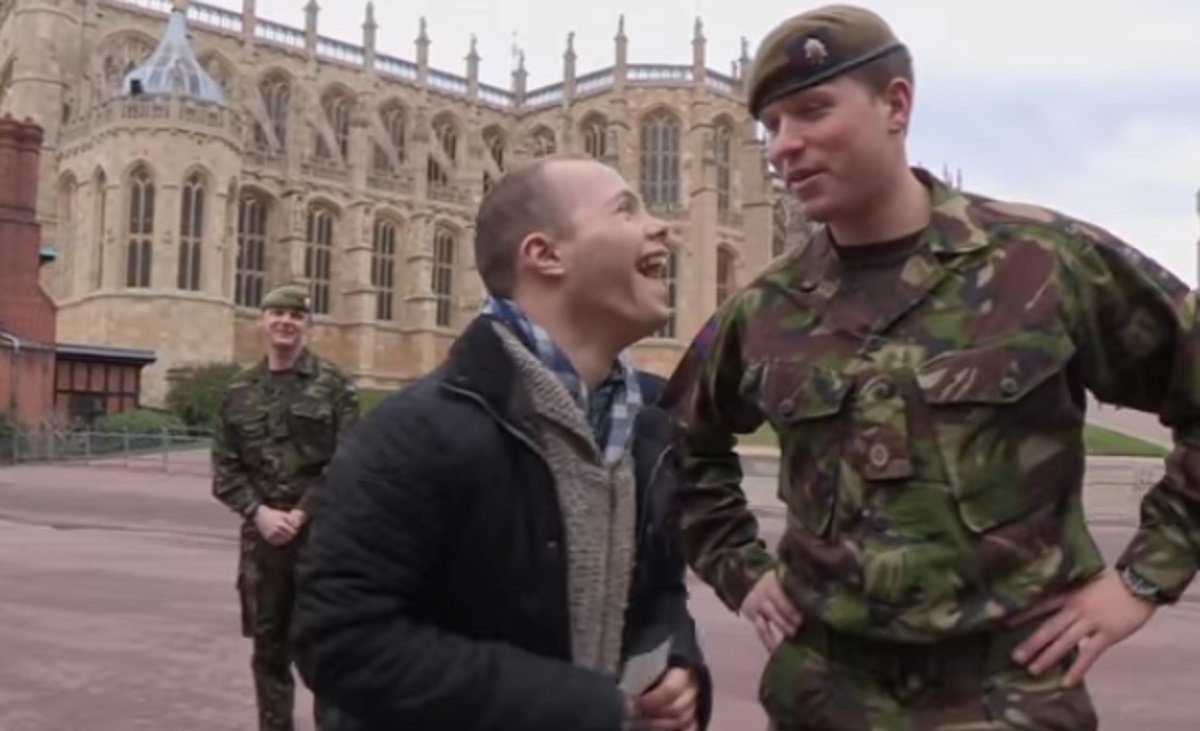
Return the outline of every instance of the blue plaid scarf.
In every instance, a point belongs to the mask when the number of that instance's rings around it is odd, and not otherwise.
[[[611,375],[590,392],[567,357],[552,341],[547,332],[532,322],[510,299],[487,297],[480,312],[506,324],[552,373],[556,375],[585,414],[606,465],[613,466],[622,459],[632,437],[634,420],[642,404],[641,394],[635,368],[628,353],[622,352]]]

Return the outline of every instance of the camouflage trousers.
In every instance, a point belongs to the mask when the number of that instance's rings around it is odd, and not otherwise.
[[[241,602],[242,635],[252,640],[251,667],[255,689],[260,731],[294,731],[295,684],[288,638],[295,599],[295,557],[306,533],[299,535],[292,543],[279,547],[273,546],[263,539],[251,522],[242,528],[238,589]],[[322,729],[320,704],[313,710],[317,728]]]
[[[777,648],[765,665],[758,696],[770,720],[769,731],[1097,731],[1098,721],[1089,693],[1082,684],[1067,689],[1060,685],[1071,658],[1036,678],[1011,661],[1011,652],[1034,630],[1033,626],[986,636],[961,638],[922,647],[849,637],[811,622]]]

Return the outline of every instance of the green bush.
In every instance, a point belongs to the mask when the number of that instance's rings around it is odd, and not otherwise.
[[[226,389],[231,380],[243,369],[235,363],[214,363],[198,367],[172,385],[168,393],[167,402],[170,411],[186,425],[195,429],[211,430],[218,424],[220,406]]]
[[[7,411],[0,411],[0,439],[4,438],[11,437],[17,432],[18,428],[17,420],[13,417],[11,413]]]
[[[180,434],[188,431],[188,426],[177,416],[168,412],[145,409],[139,409],[104,415],[95,422],[94,431],[102,433],[157,434],[163,433]]]

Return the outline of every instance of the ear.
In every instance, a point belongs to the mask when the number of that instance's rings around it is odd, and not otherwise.
[[[548,277],[561,276],[566,269],[560,249],[546,234],[539,232],[534,232],[525,237],[520,244],[518,251],[518,260],[522,268],[531,270],[542,276]]]
[[[905,134],[908,130],[911,119],[913,104],[913,86],[907,80],[900,78],[894,78],[881,97],[886,107],[888,131],[893,134]]]

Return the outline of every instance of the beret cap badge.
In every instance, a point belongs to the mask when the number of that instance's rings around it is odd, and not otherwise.
[[[798,37],[789,43],[787,49],[787,54],[792,64],[797,66],[810,67],[821,66],[829,57],[829,50],[825,43],[819,38],[810,35]]]

